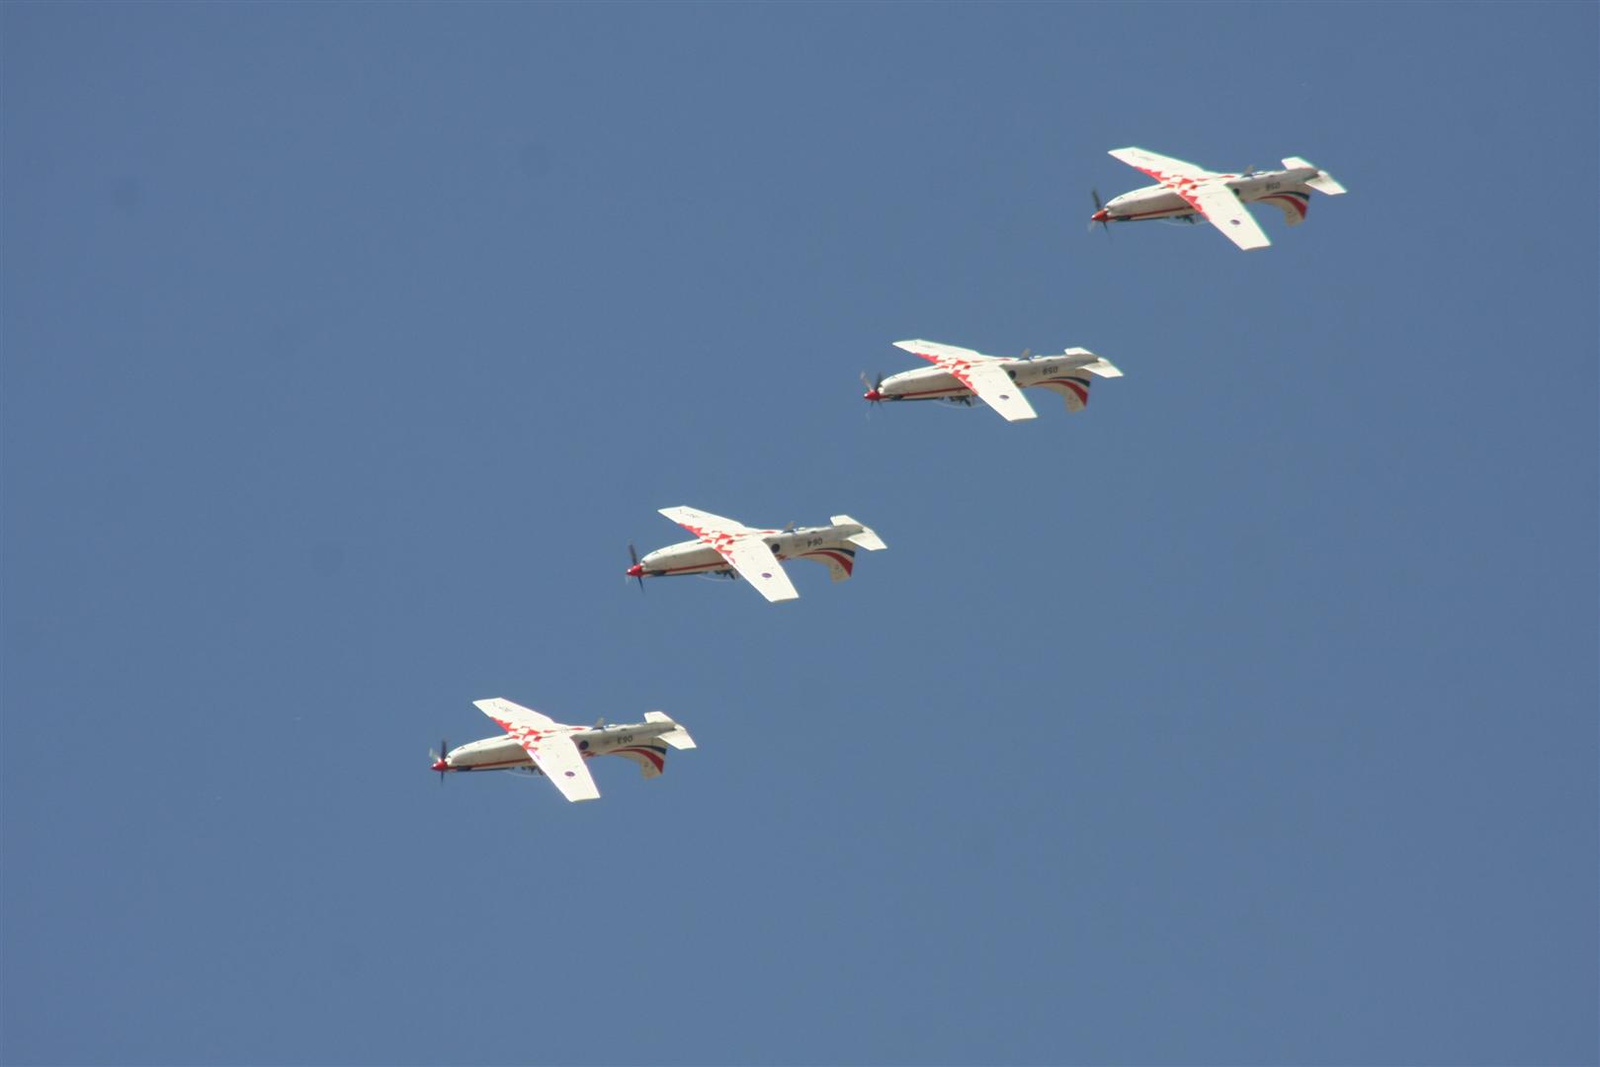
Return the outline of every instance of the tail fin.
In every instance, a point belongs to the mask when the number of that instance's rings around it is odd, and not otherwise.
[[[1071,369],[1056,373],[1053,377],[1033,384],[1057,393],[1062,396],[1067,410],[1074,413],[1082,411],[1089,401],[1089,391],[1095,377],[1112,378],[1123,376],[1123,372],[1110,361],[1084,348],[1068,348],[1064,354],[1089,360]]]
[[[1055,375],[1049,379],[1036,383],[1037,386],[1060,394],[1063,398],[1068,411],[1074,413],[1081,411],[1087,406],[1092,380],[1086,366]]]
[[[1309,169],[1316,172],[1314,176],[1304,181],[1306,185],[1328,195],[1341,195],[1347,191],[1337,180],[1308,161],[1299,157],[1289,157],[1282,160],[1283,166],[1287,169]]]
[[[675,749],[684,750],[696,748],[696,744],[687,730],[661,711],[651,711],[646,713],[645,718],[646,722],[665,723],[671,724],[676,728],[660,735],[659,739]]]
[[[1310,193],[1296,188],[1289,188],[1260,198],[1258,202],[1273,204],[1282,211],[1287,225],[1296,226],[1304,221],[1309,209]]]
[[[794,558],[814,560],[828,567],[832,582],[844,581],[850,578],[853,572],[855,549],[846,548],[825,547],[800,553]]]
[[[870,551],[875,551],[886,549],[886,545],[873,530],[847,515],[835,515],[830,517],[830,522],[834,525],[854,525],[860,527],[860,531],[845,539],[850,542]]]

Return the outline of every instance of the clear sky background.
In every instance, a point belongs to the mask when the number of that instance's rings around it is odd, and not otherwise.
[[[3,1059],[9,1063],[1593,1063],[1597,1055],[1597,19],[1596,4],[973,5],[7,5],[3,25]],[[653,782],[619,759],[593,765],[604,799],[569,807],[546,782],[499,775],[435,780],[425,751],[496,732],[469,701],[499,694],[577,723],[667,709],[701,742]],[[1209,230],[1150,224],[1086,233],[1091,199],[1148,183],[1105,152],[1130,143],[1227,171],[1304,155],[1349,186],[1291,231],[1270,206],[1256,212],[1275,245],[1246,255]],[[687,536],[654,510],[679,503],[770,526],[851,513],[888,541],[842,586],[795,562],[799,602],[770,606],[740,583],[623,581],[630,538],[644,551]],[[857,375],[918,365],[889,343],[911,336],[1006,353],[1086,345],[1124,368],[1077,417],[1046,393],[1031,424],[932,404],[866,409]]]

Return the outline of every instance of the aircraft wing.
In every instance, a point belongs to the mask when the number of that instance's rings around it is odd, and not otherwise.
[[[957,360],[971,362],[998,361],[1003,357],[989,356],[970,349],[923,340],[894,341],[894,346],[942,367],[947,361]]]
[[[477,700],[473,704],[510,733],[516,734],[519,729],[531,730],[540,733],[558,728],[562,725],[542,714],[502,698]]]
[[[734,520],[689,507],[679,506],[659,509],[659,513],[701,537],[711,537],[718,534],[734,535],[755,532],[750,528]]]
[[[557,787],[569,801],[597,799],[600,794],[567,727],[537,712],[501,698],[474,701],[477,707],[507,731],[529,754],[536,765]]]
[[[1219,182],[1202,186],[1197,189],[1175,189],[1178,193],[1239,248],[1249,250],[1270,246],[1270,240],[1234,192],[1224,183]]]
[[[562,733],[535,738],[518,738],[540,770],[553,782],[569,802],[597,799],[600,794],[577,746],[570,734]]]
[[[950,364],[944,368],[969,388],[984,402],[1009,422],[1037,418],[1036,413],[1005,369],[994,362],[959,367]]]
[[[1001,365],[1002,357],[990,356],[968,349],[919,340],[895,342],[896,346],[931,362],[954,377],[1009,422],[1036,418],[1036,413]]]
[[[1136,147],[1128,147],[1109,151],[1110,155],[1154,178],[1165,186],[1176,187],[1181,181],[1195,182],[1219,176],[1214,172],[1210,172],[1191,163],[1144,150]]]
[[[716,542],[713,547],[730,562],[736,571],[770,602],[798,599],[799,595],[781,565],[765,542],[758,537]]]

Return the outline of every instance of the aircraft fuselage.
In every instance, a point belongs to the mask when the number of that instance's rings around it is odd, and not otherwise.
[[[1198,212],[1178,193],[1163,185],[1151,185],[1125,193],[1113,198],[1104,205],[1104,220],[1096,216],[1096,221],[1118,222],[1194,216]],[[1296,168],[1287,170],[1253,172],[1246,175],[1225,174],[1207,180],[1206,185],[1221,181],[1232,189],[1241,201],[1252,202],[1283,196],[1309,197],[1311,189],[1305,182],[1321,173],[1313,168]]]
[[[1075,387],[1083,390],[1082,399],[1087,400],[1087,387],[1084,383],[1088,376],[1081,368],[1099,359],[1094,354],[1086,352],[1001,360],[1000,365],[1020,388],[1044,385]],[[959,400],[972,397],[972,391],[949,372],[938,367],[926,367],[901,372],[885,378],[876,386],[876,397],[869,395],[868,399],[888,401],[921,400]]]
[[[826,563],[830,554],[835,564],[845,565],[852,560],[857,547],[846,539],[866,529],[858,523],[817,527],[802,527],[791,530],[761,530],[761,539],[772,551],[775,559],[782,561],[795,558],[813,558]],[[698,539],[674,544],[647,553],[638,561],[644,577],[653,577],[688,574],[733,574],[732,568],[722,555],[703,541]]]
[[[635,761],[643,754],[640,750],[656,751],[664,757],[667,746],[659,741],[660,736],[678,728],[678,724],[671,722],[646,722],[570,730],[570,735],[585,758],[622,753],[624,749]],[[449,772],[525,769],[534,773],[540,773],[528,753],[515,737],[503,734],[455,747],[435,766],[436,770]]]

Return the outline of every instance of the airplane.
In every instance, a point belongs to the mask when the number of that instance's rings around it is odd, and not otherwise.
[[[798,599],[798,595],[780,562],[792,558],[809,559],[826,565],[834,582],[844,581],[852,575],[856,548],[877,551],[887,547],[875,532],[847,515],[832,515],[829,526],[796,528],[792,523],[781,530],[750,528],[732,519],[681,506],[659,509],[659,513],[695,533],[696,539],[657,549],[640,558],[630,543],[633,564],[625,573],[643,585],[643,578],[688,574],[743,577],[770,602]]]
[[[1036,412],[1021,392],[1026,388],[1038,387],[1062,394],[1068,412],[1079,412],[1086,406],[1093,377],[1115,378],[1123,373],[1109,361],[1084,348],[1070,348],[1058,355],[1007,357],[985,355],[970,349],[922,340],[895,341],[894,345],[932,363],[934,367],[902,372],[872,383],[862,378],[868,389],[863,398],[869,401],[940,400],[970,405],[974,395],[1010,422],[1036,418]]]
[[[1243,204],[1249,202],[1270,202],[1281,209],[1290,227],[1305,221],[1312,189],[1328,195],[1343,195],[1347,190],[1331,176],[1300,157],[1284,158],[1282,171],[1247,170],[1241,174],[1210,172],[1190,163],[1133,147],[1111,150],[1108,154],[1156,179],[1160,184],[1130,191],[1101,204],[1098,193],[1093,193],[1096,209],[1090,224],[1168,218],[1196,222],[1196,215],[1206,219],[1242,250],[1264,248],[1272,243]]]
[[[683,750],[697,747],[689,733],[662,711],[647,711],[644,723],[605,725],[603,719],[593,727],[561,724],[540,713],[502,698],[475,700],[473,704],[507,731],[507,736],[495,736],[450,749],[442,742],[440,752],[434,752],[432,768],[443,777],[446,773],[504,770],[548,777],[569,802],[597,799],[600,795],[585,760],[598,756],[617,755],[636,761],[646,779],[662,775],[668,746]]]

